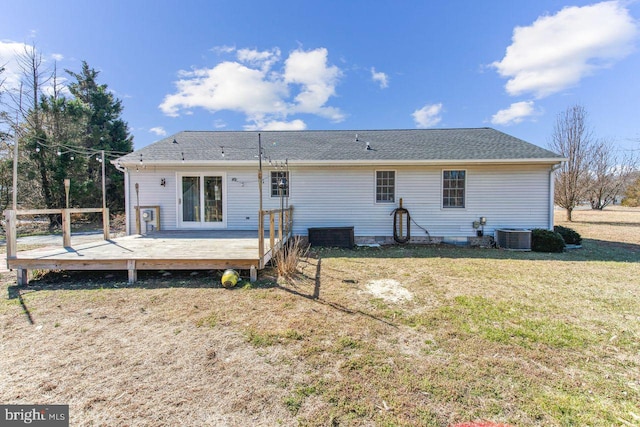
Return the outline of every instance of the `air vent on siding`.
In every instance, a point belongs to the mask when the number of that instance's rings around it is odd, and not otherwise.
[[[505,249],[512,250],[531,251],[531,230],[523,229],[496,229],[496,239],[499,247]]]

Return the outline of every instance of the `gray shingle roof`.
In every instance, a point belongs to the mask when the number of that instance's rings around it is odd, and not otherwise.
[[[467,129],[361,130],[289,131],[260,131],[264,158],[279,161],[287,159],[291,162],[364,162],[378,163],[398,161],[402,162],[483,161],[543,161],[558,162],[563,158],[552,152],[491,128],[471,128]],[[184,163],[201,162],[235,162],[257,161],[258,149],[258,132],[238,131],[183,131],[152,144],[118,159],[124,165],[142,160],[146,163],[179,163],[184,158]],[[371,149],[367,151],[367,143]]]

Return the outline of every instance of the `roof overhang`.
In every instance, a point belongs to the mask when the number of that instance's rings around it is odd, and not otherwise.
[[[523,165],[527,164],[550,165],[559,164],[566,161],[566,158],[538,158],[530,159],[465,159],[413,160],[288,160],[288,166],[295,166],[323,167],[332,166],[430,166],[449,165],[453,164],[460,165]],[[178,161],[144,161],[144,166],[161,167],[165,168],[194,167],[254,167],[258,166],[258,160],[207,160],[197,161],[192,160],[184,162]],[[130,169],[142,166],[139,162],[134,161],[130,162],[120,162],[116,160],[110,163]],[[268,168],[269,164],[263,161],[263,167]]]

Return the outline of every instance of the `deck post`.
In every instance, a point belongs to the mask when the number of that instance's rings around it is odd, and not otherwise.
[[[128,278],[128,283],[130,284],[134,284],[137,280],[137,275],[136,264],[135,260],[129,259],[131,260],[127,260]]]
[[[264,250],[264,224],[263,211],[259,209],[258,218],[259,216],[258,227],[258,241],[259,259],[260,267],[263,268],[263,260],[265,251]]]
[[[17,280],[16,282],[18,286],[28,285],[29,281],[29,271],[26,269],[21,269],[21,268],[16,270]]]
[[[103,230],[104,240],[109,240],[110,238],[110,224],[109,209],[105,207],[102,211],[103,221]]]
[[[280,245],[282,245],[283,233],[283,213],[281,209],[279,217],[278,230],[278,234],[279,240]]]
[[[253,264],[250,269],[250,281],[251,283],[255,283],[257,280],[257,270],[255,266]]]
[[[270,249],[272,250],[274,247],[275,241],[274,243],[275,237],[274,231],[275,229],[275,222],[274,213],[270,211]]]
[[[8,258],[16,258],[17,247],[16,224],[17,217],[15,210],[5,210],[6,228],[6,246],[7,266],[8,268]]]
[[[69,209],[62,209],[62,221],[63,243],[64,248],[71,247],[71,222],[70,215],[71,213]]]

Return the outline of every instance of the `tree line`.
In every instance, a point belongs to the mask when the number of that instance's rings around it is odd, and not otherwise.
[[[624,153],[618,150],[612,141],[604,139],[596,139],[588,123],[588,113],[582,105],[575,105],[558,114],[549,148],[567,159],[555,173],[555,204],[566,210],[567,221],[572,221],[572,212],[579,205],[588,203],[592,209],[602,210],[607,206],[622,200],[630,206],[638,206],[640,201],[637,195],[640,190],[640,175],[638,171],[638,158],[631,152]]]
[[[4,210],[12,204],[12,173],[14,153],[14,144],[18,144],[18,169],[17,192],[18,208],[62,208],[66,206],[65,179],[70,179],[69,207],[102,207],[102,151],[105,155],[105,179],[107,208],[121,212],[124,208],[124,175],[109,161],[133,150],[133,139],[126,123],[121,117],[123,106],[106,85],[98,82],[99,73],[83,60],[80,71],[64,70],[64,79],[59,75],[57,67],[47,68],[39,51],[33,46],[26,46],[17,59],[21,73],[19,86],[8,87],[2,79],[4,68],[0,68],[0,208]]]

